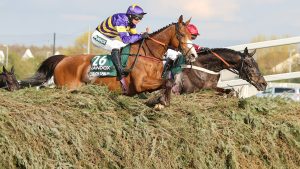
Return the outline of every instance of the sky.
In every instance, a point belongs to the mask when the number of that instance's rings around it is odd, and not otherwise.
[[[248,43],[255,37],[259,35],[263,35],[267,37],[274,36],[300,36],[300,24],[299,20],[300,12],[300,0],[187,0],[142,0],[138,1],[120,0],[112,0],[108,1],[100,0],[0,0],[0,44],[39,45],[52,45],[54,33],[56,34],[56,46],[69,46],[74,44],[75,39],[85,32],[93,31],[100,22],[115,13],[125,13],[128,7],[132,4],[138,4],[148,13],[137,26],[138,32],[143,32],[148,25],[153,32],[169,24],[177,21],[180,15],[183,15],[185,21],[191,18],[191,22],[197,26],[201,35],[194,41],[201,46],[210,47],[224,47]]]

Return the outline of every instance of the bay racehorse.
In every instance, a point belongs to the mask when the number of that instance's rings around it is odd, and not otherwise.
[[[163,67],[163,56],[169,47],[170,48],[177,49],[183,53],[188,57],[193,54],[197,56],[196,52],[191,43],[191,35],[187,29],[190,19],[184,23],[182,14],[179,18],[177,23],[173,23],[150,34],[149,38],[140,40],[130,45],[129,56],[126,68],[131,70],[130,74],[125,79],[128,89],[125,94],[130,96],[147,91],[149,92],[161,89],[165,89],[161,98],[161,103],[164,105],[169,105],[170,100],[171,86],[167,81],[161,78]],[[64,87],[71,90],[76,89],[81,86],[88,83],[94,83],[108,86],[109,89],[113,91],[121,91],[120,82],[114,77],[90,77],[89,74],[91,67],[91,61],[96,55],[79,55],[75,56],[55,55],[43,61],[35,74],[30,78],[21,81],[21,86],[35,86],[40,85],[45,82],[53,76],[56,87]]]
[[[19,82],[18,82],[14,73],[14,67],[11,68],[11,71],[7,71],[5,67],[3,65],[3,71],[4,72],[0,73],[0,88],[3,88],[9,91],[12,91],[20,89],[20,87]]]
[[[258,91],[262,91],[266,89],[267,83],[262,75],[256,62],[253,57],[256,51],[255,49],[252,53],[248,53],[248,49],[246,47],[243,53],[229,49],[225,48],[215,48],[205,52],[199,52],[195,62],[190,63],[181,65],[183,70],[180,76],[181,80],[180,86],[174,86],[171,91],[177,94],[184,93],[190,93],[198,91],[202,89],[213,89],[217,91],[217,92],[226,93],[230,92],[232,90],[220,88],[216,87],[220,77],[220,71],[226,69],[238,75],[241,79],[245,80],[255,87]]]

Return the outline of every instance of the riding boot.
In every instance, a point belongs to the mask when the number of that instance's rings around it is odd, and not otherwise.
[[[162,78],[167,78],[168,72],[170,71],[173,61],[172,59],[168,58],[167,58],[163,69]]]
[[[116,48],[117,49],[112,49],[111,55],[112,59],[112,61],[116,69],[117,73],[117,79],[120,80],[126,75],[128,75],[128,71],[124,70],[121,64],[120,54],[119,50],[120,52],[120,50]]]

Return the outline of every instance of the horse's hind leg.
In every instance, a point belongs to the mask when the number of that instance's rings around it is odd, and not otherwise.
[[[57,87],[61,88],[66,89],[71,92],[75,91],[76,90],[84,84],[79,80],[75,79],[77,78],[72,79],[69,77],[61,78],[63,77],[57,78],[55,76],[55,83],[57,86]]]

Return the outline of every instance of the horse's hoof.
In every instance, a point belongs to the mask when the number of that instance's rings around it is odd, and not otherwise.
[[[76,94],[80,92],[76,89],[71,89],[66,91],[69,92],[73,94]]]
[[[173,86],[171,90],[173,94],[178,95],[180,95],[181,89],[182,88],[178,85],[174,85],[176,86]]]
[[[154,106],[154,110],[162,110],[165,106],[161,104],[157,104]]]
[[[180,95],[180,92],[173,92],[174,95]]]

